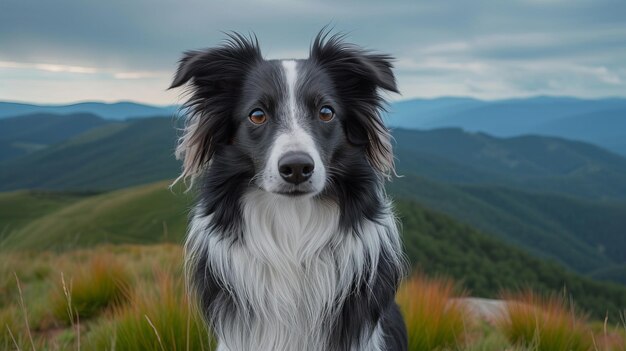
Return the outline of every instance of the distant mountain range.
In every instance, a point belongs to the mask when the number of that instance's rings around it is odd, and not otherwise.
[[[537,192],[561,193],[593,199],[605,199],[626,200],[626,158],[617,155],[591,144],[558,138],[532,135],[507,138],[494,137],[484,133],[467,132],[454,128],[423,131],[400,129],[394,130],[399,173],[405,172],[449,183],[499,185]]]
[[[459,97],[446,97],[431,99],[413,99],[390,104],[388,121],[390,125],[397,128],[416,129],[430,129],[452,127],[460,128],[468,131],[483,132],[494,136],[507,137],[530,134],[562,137],[568,139],[590,142],[622,155],[626,155],[626,99],[612,98],[591,100],[566,97],[540,97],[488,101]],[[0,102],[0,119],[36,113],[54,113],[58,114],[81,113],[90,113],[106,119],[119,120],[158,116],[172,116],[176,114],[177,106],[154,106],[130,102],[109,103],[87,102],[68,105],[41,105],[7,102]]]
[[[391,126],[412,129],[430,129],[448,127],[456,127],[469,131],[484,132],[494,136],[508,137],[529,134],[556,136],[593,143],[626,156],[626,99],[613,98],[590,100],[562,97],[540,97],[491,101],[485,101],[468,98],[445,97],[434,99],[413,99],[392,104],[389,109],[389,122]]]
[[[164,117],[155,117],[122,121],[109,121],[98,127],[72,137],[64,141],[22,156],[0,162],[0,191],[23,188],[42,189],[107,190],[120,188],[174,177],[178,171],[179,165],[172,155],[175,142],[175,119]],[[51,124],[47,134],[54,135],[60,133],[56,125]],[[49,119],[57,119],[57,115],[49,115]]]
[[[130,118],[135,118],[159,116],[172,116],[177,112],[178,106],[156,106],[130,102],[105,103],[99,102],[87,102],[65,105],[48,105],[32,104],[9,102],[0,102],[0,119],[10,117],[40,113],[66,114],[81,113],[87,113],[96,115],[106,119],[122,120]]]
[[[46,148],[50,145],[61,142],[91,129],[110,123],[110,121],[89,113],[76,113],[65,115],[52,115],[48,113],[34,113],[26,115],[15,117],[0,119],[0,161],[15,158],[28,153]]]

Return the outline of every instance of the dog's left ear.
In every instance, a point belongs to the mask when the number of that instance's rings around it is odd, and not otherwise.
[[[187,51],[180,61],[178,70],[169,89],[176,88],[186,84],[189,92],[189,99],[183,106],[186,114],[185,125],[183,134],[180,138],[176,151],[177,158],[183,160],[183,166],[182,173],[177,180],[191,178],[192,182],[204,169],[220,145],[227,144],[232,138],[234,131],[230,116],[241,92],[241,87],[248,71],[258,62],[262,59],[256,38],[247,38],[237,33],[229,34],[229,39],[221,46],[200,51]]]
[[[328,36],[327,32],[322,31],[317,36],[312,45],[310,57],[328,72],[338,92],[345,101],[347,107],[344,112],[346,116],[343,120],[344,127],[348,141],[355,145],[365,147],[366,154],[371,165],[382,175],[389,176],[394,172],[394,161],[389,130],[385,126],[379,112],[384,109],[384,98],[379,94],[381,90],[399,93],[392,69],[392,56],[372,53],[354,45],[343,42],[343,36],[339,35]]]

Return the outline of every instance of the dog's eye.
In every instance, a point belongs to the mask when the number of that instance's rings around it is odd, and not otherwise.
[[[324,106],[320,109],[319,113],[319,117],[321,120],[326,122],[330,121],[334,118],[335,114],[334,110],[330,107],[328,106]]]
[[[264,111],[260,109],[255,109],[249,114],[249,118],[252,123],[259,125],[265,123],[267,119],[266,115]]]

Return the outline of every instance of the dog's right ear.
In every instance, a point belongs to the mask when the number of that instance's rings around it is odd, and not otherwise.
[[[232,137],[234,130],[230,116],[239,96],[243,82],[247,73],[254,64],[263,59],[256,38],[248,38],[236,33],[229,34],[229,39],[221,46],[200,51],[187,51],[179,62],[179,66],[172,83],[169,89],[181,87],[186,84],[188,89],[189,97],[182,107],[186,114],[183,134],[180,138],[176,150],[176,157],[183,161],[182,173],[176,181],[190,178],[192,182],[201,173],[212,157],[218,145],[227,143]]]

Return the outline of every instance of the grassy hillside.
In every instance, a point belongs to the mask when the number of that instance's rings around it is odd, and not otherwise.
[[[511,288],[528,285],[540,290],[560,291],[565,286],[579,303],[599,316],[607,310],[615,311],[626,304],[626,288],[605,283],[598,283],[569,272],[557,265],[540,260],[477,231],[444,215],[439,214],[408,201],[399,201],[397,206],[403,223],[403,235],[408,256],[412,264],[420,267],[430,274],[442,274],[457,278],[476,295],[495,297],[501,288]],[[124,244],[133,243],[181,242],[184,235],[191,196],[178,192],[173,193],[167,189],[168,182],[161,182],[87,197],[51,211],[45,212],[39,217],[11,232],[4,240],[3,246],[5,250],[62,249],[91,246],[104,243]]]
[[[174,120],[167,118],[147,118],[145,119],[114,123],[87,132],[44,150],[8,162],[0,163],[0,190],[23,189],[106,190],[126,187],[174,177],[178,173],[179,165],[172,155],[175,142]]]
[[[0,240],[14,231],[18,230],[32,221],[78,201],[90,195],[89,193],[80,193],[36,191],[14,191],[16,192],[0,193]]]
[[[101,243],[153,243],[166,241],[181,242],[185,232],[187,213],[190,203],[190,197],[182,194],[175,194],[168,189],[168,182],[160,182],[91,196],[69,202],[64,206],[55,206],[54,210],[40,211],[41,215],[36,218],[30,218],[28,223],[17,226],[6,234],[2,246],[6,249],[59,249],[92,246]],[[29,192],[18,192],[13,195],[20,203],[27,204],[32,197]],[[31,206],[36,207],[43,206],[37,201],[30,201]],[[25,212],[31,212],[29,208],[21,208]],[[63,193],[59,193],[58,197],[67,197]]]

